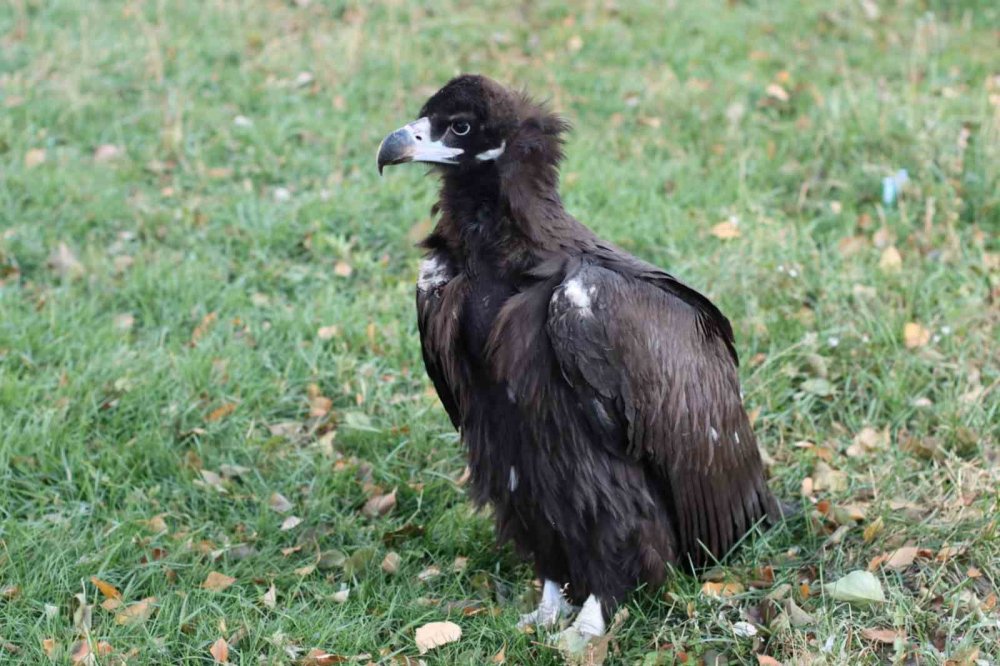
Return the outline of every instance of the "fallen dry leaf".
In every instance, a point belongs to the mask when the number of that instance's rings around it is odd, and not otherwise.
[[[125,607],[115,618],[117,624],[122,625],[136,625],[144,622],[149,619],[155,609],[156,597],[148,597]]]
[[[884,519],[880,516],[867,525],[863,532],[863,539],[865,543],[869,543],[875,539],[880,534],[884,531]]]
[[[884,566],[894,569],[905,569],[913,563],[919,550],[916,546],[905,546],[889,553],[884,562]]]
[[[91,651],[88,640],[79,640],[71,646],[70,655],[71,661],[74,666],[80,665],[91,666],[96,664],[96,660]]]
[[[26,151],[24,158],[24,163],[25,167],[31,169],[45,162],[47,157],[45,149],[36,148]]]
[[[106,598],[120,600],[122,597],[120,591],[111,584],[96,577],[97,576],[93,576],[89,579],[100,591]]]
[[[280,527],[281,531],[287,531],[293,529],[302,523],[302,519],[293,515],[286,518],[282,523]]]
[[[226,575],[218,572],[212,571],[207,576],[201,587],[208,590],[215,591],[222,591],[229,587],[236,582],[235,578]]]
[[[362,514],[370,518],[374,518],[385,515],[395,507],[397,490],[393,489],[391,493],[380,495],[375,495],[367,501],[362,510]]]
[[[209,413],[206,419],[209,422],[216,422],[221,420],[234,412],[236,408],[236,404],[232,403],[224,403]]]
[[[855,570],[838,580],[823,586],[826,593],[835,600],[864,605],[865,604],[885,602],[885,598],[880,581],[870,572],[862,570]]]
[[[217,319],[217,313],[213,311],[206,314],[195,328],[193,329],[191,339],[189,344],[194,348],[200,340],[214,324]]]
[[[316,569],[316,564],[311,564],[298,568],[294,569],[293,572],[298,575],[304,577],[309,575],[313,573]]]
[[[817,492],[824,491],[835,493],[844,491],[847,487],[847,476],[845,472],[834,469],[824,461],[821,460],[816,463],[813,474],[813,490]]]
[[[20,596],[21,592],[21,588],[16,585],[7,585],[0,589],[0,598],[4,599],[9,600],[15,599]]]
[[[439,567],[432,565],[423,570],[417,575],[417,579],[423,582],[430,580],[440,575],[441,571]]]
[[[225,639],[221,637],[215,641],[210,648],[210,653],[215,663],[228,664],[229,662],[229,644]]]
[[[904,344],[907,349],[913,349],[921,347],[925,345],[930,341],[931,335],[929,330],[917,322],[909,322],[905,324],[903,334]]]
[[[895,273],[900,271],[902,267],[902,258],[896,246],[890,245],[882,253],[879,263],[880,270],[884,273]]]
[[[307,393],[309,400],[310,411],[308,415],[312,418],[320,418],[327,415],[331,409],[333,404],[331,399],[321,394],[318,384],[310,384],[307,389]]]
[[[328,666],[332,664],[344,663],[353,660],[342,656],[331,654],[317,648],[313,648],[296,663],[300,666]]]
[[[65,242],[60,242],[56,248],[49,256],[47,260],[48,267],[57,273],[63,278],[68,279],[78,278],[85,273],[85,269],[83,265],[77,258],[75,254]]]
[[[278,513],[287,513],[293,509],[293,505],[286,497],[279,493],[273,493],[269,498],[268,502],[270,507]]]
[[[337,261],[334,267],[334,274],[340,277],[350,277],[353,272],[353,269],[350,264],[342,260]]]
[[[265,607],[272,609],[276,608],[276,587],[272,583],[267,591],[262,596],[262,602]]]
[[[49,658],[53,658],[54,655],[58,648],[58,643],[52,638],[45,638],[42,642],[42,647],[44,652]]]
[[[894,644],[897,639],[905,640],[905,634],[902,630],[876,629],[866,628],[861,631],[862,637],[867,640],[887,644]]]
[[[790,98],[788,92],[780,85],[776,83],[771,83],[766,87],[765,91],[768,96],[782,102],[787,102]]]
[[[492,664],[502,665],[506,663],[506,657],[505,653],[506,649],[506,643],[501,648],[491,659]]]
[[[106,598],[100,605],[105,611],[109,612],[113,612],[119,608],[123,605],[122,599],[112,598]]]
[[[343,604],[349,599],[350,588],[345,587],[334,594],[330,596],[334,602]]]
[[[935,556],[935,559],[939,562],[944,563],[955,557],[959,556],[966,551],[966,546],[945,546],[940,549]]]
[[[713,226],[710,231],[711,235],[723,240],[728,240],[740,237],[741,233],[739,228],[736,222],[732,220],[728,220],[719,223]]]
[[[462,633],[461,627],[454,623],[449,621],[443,622],[431,622],[420,627],[416,630],[415,639],[416,645],[420,654],[425,654],[431,649],[460,640]]]
[[[115,145],[111,144],[104,144],[97,147],[94,152],[93,157],[94,161],[99,163],[112,161],[120,157],[123,153],[122,149]]]
[[[719,598],[729,597],[743,593],[745,589],[741,583],[737,582],[714,582],[710,581],[703,584],[701,590],[702,594],[710,597]]]
[[[334,325],[319,327],[317,334],[318,339],[325,341],[329,340],[339,335],[339,326]]]
[[[391,575],[397,573],[401,560],[400,556],[396,551],[391,551],[386,554],[381,564],[381,567],[384,572]]]

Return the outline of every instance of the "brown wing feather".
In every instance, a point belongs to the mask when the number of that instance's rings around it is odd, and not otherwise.
[[[698,306],[637,276],[624,275],[597,265],[583,263],[569,271],[566,278],[555,291],[549,309],[548,331],[564,376],[578,389],[598,394],[604,407],[627,425],[623,443],[625,453],[650,465],[664,484],[664,491],[674,510],[673,520],[683,550],[697,565],[707,559],[699,542],[715,557],[721,557],[756,521],[766,516],[777,517],[777,505],[766,486],[759,451],[742,403],[731,341],[719,333],[732,329],[715,307],[707,314]],[[722,323],[704,321],[706,316],[722,317]]]

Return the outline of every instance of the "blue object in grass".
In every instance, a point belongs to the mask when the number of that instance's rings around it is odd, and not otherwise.
[[[894,204],[903,188],[908,181],[908,173],[906,169],[900,169],[894,175],[883,178],[882,185],[882,198],[883,202],[886,206],[890,206]]]

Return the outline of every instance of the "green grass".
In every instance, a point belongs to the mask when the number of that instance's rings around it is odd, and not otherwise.
[[[1000,611],[989,605],[1000,586],[998,301],[1000,297],[1000,101],[995,2],[919,0],[867,2],[638,2],[532,3],[178,2],[83,3],[18,0],[0,10],[0,662],[42,663],[47,638],[61,664],[80,633],[73,623],[74,594],[99,603],[91,575],[117,585],[128,603],[156,596],[153,614],[144,622],[119,626],[113,613],[94,607],[90,635],[136,663],[209,663],[212,641],[229,638],[235,663],[291,663],[294,646],[385,662],[416,654],[413,631],[424,622],[451,619],[463,627],[462,641],[427,654],[428,663],[484,664],[504,646],[509,664],[559,663],[558,653],[512,627],[531,598],[531,570],[493,544],[490,518],[471,511],[459,485],[463,454],[421,368],[412,301],[419,232],[426,227],[436,184],[414,166],[377,176],[373,154],[381,136],[413,117],[425,97],[458,71],[479,71],[545,96],[574,123],[562,185],[568,209],[603,235],[709,293],[735,323],[746,396],[780,496],[799,501],[805,478],[817,477],[806,518],[761,536],[724,563],[721,574],[748,587],[724,602],[701,594],[702,581],[681,574],[664,590],[637,594],[607,663],[677,663],[722,655],[732,663],[753,663],[757,649],[785,663],[939,663],[944,657],[1000,660]],[[935,553],[946,543],[966,548],[948,561],[922,558],[902,570],[878,569],[888,602],[864,609],[824,597],[821,585],[910,542]],[[816,622],[799,629],[767,617],[766,589],[748,586],[766,565]],[[866,518],[831,537],[838,521],[820,517],[813,503],[863,507]],[[399,504],[385,517],[369,519],[359,511],[371,493],[395,488]],[[881,179],[903,167],[911,179],[898,205],[881,204]],[[267,500],[274,492],[287,496],[303,524],[287,531]],[[869,425],[889,438],[861,455],[847,455],[854,436]],[[900,628],[907,637],[894,648],[864,638],[864,628]],[[309,419],[310,385],[333,401],[329,415]],[[913,350],[903,344],[908,321],[926,327],[931,339]],[[226,465],[247,469],[218,488],[201,477]],[[211,570],[238,579],[221,593],[199,588]],[[762,624],[757,640],[736,637],[731,624],[747,618]],[[720,241],[709,229],[738,217],[740,238]],[[394,577],[378,566],[390,548],[402,557]],[[879,268],[890,244],[903,259],[898,271]],[[95,149],[108,143],[121,149],[116,160],[94,161]],[[837,474],[831,489],[816,464],[825,459]],[[278,593],[274,609],[260,601],[272,582]],[[416,576],[432,565],[443,573],[425,582]],[[161,515],[166,533],[145,521]],[[335,551],[355,558],[346,570]]]

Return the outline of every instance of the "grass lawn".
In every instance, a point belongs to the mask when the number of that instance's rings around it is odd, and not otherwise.
[[[562,176],[566,207],[602,235],[705,290],[734,321],[746,395],[778,495],[804,505],[805,517],[756,538],[701,579],[679,574],[666,589],[639,593],[611,644],[607,664],[757,663],[754,652],[788,663],[996,664],[1000,658],[1000,343],[1000,78],[996,3],[973,0],[527,3],[306,1],[104,2],[17,0],[0,5],[0,663],[68,663],[84,634],[99,663],[210,663],[227,640],[230,663],[300,663],[313,647],[361,663],[416,663],[415,628],[446,619],[461,625],[463,638],[422,657],[443,664],[555,664],[562,658],[542,637],[513,629],[534,595],[531,570],[493,542],[490,517],[472,512],[462,489],[463,453],[421,367],[413,304],[418,239],[429,229],[436,184],[417,166],[376,173],[373,154],[382,136],[412,118],[428,95],[459,71],[478,71],[545,96],[574,123]],[[867,605],[840,602],[823,584],[871,567],[886,601]],[[882,179],[904,168],[910,179],[894,202],[884,203]]]

